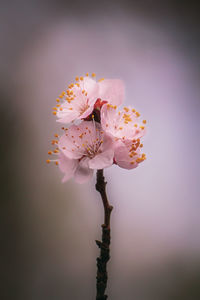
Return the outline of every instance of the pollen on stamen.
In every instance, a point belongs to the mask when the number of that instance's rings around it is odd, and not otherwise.
[[[144,125],[145,124],[148,122],[145,120],[142,121]]]
[[[52,151],[48,151],[48,154],[51,155],[52,153]]]
[[[79,81],[79,77],[77,75],[75,79],[77,81]]]
[[[48,160],[47,158],[46,163],[48,163],[49,165],[50,161],[49,158]]]
[[[52,114],[55,115],[58,113],[55,111],[53,111]]]
[[[58,161],[55,161],[55,164],[58,165],[59,164]]]
[[[82,80],[84,79],[82,75],[80,78],[81,81],[84,81]]]
[[[54,134],[54,137],[59,137],[58,134]]]
[[[96,74],[94,73],[92,73],[92,77],[96,77]]]

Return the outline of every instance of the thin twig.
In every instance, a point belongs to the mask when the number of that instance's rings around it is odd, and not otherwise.
[[[109,204],[106,193],[106,186],[107,182],[105,182],[103,174],[103,170],[97,170],[97,175],[96,190],[100,193],[102,200],[104,208],[104,223],[102,226],[102,241],[100,241],[96,240],[96,244],[100,249],[100,255],[97,259],[97,275],[96,280],[97,278],[96,286],[97,292],[96,296],[96,300],[106,300],[109,296],[105,295],[105,291],[107,286],[107,278],[108,280],[107,271],[107,262],[109,261],[110,257],[110,248],[109,250],[110,242],[110,217],[113,207]]]

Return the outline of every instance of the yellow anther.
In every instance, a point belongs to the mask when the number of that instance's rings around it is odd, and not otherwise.
[[[55,161],[55,164],[58,165],[59,164],[58,161]]]
[[[124,106],[124,109],[127,113],[129,110],[129,108],[125,107]]]
[[[94,119],[94,114],[92,114],[92,119]]]
[[[63,111],[63,108],[61,107],[58,109],[61,111]]]
[[[60,104],[57,104],[56,107],[60,107]]]
[[[136,161],[131,161],[132,166],[135,162]]]
[[[87,78],[89,75],[89,73],[86,73]]]
[[[122,113],[118,112],[118,116],[119,115]]]
[[[84,79],[82,75],[80,78],[81,81],[84,81],[82,80]]]
[[[50,160],[48,159],[47,158],[46,163],[50,163]]]
[[[79,77],[78,76],[74,79],[77,81],[79,81]]]
[[[69,110],[73,110],[72,106],[71,108],[70,106]]]
[[[82,132],[79,136],[79,138],[82,138],[83,137],[83,133]]]
[[[52,112],[54,116],[55,115],[58,113],[55,111]]]
[[[96,74],[94,73],[92,73],[92,77],[96,77]]]
[[[124,127],[119,127],[120,130],[124,129],[122,128]]]
[[[135,109],[132,109],[133,114],[135,111]]]
[[[82,90],[82,94],[86,93],[85,92],[85,90]]]
[[[75,86],[80,87],[80,84],[78,83],[75,84],[77,85]]]
[[[59,150],[56,149],[52,152],[56,153],[59,153]]]
[[[115,109],[118,107],[115,105],[112,107]]]
[[[140,115],[140,113],[138,112],[136,112],[136,116],[139,117]]]
[[[143,146],[143,144],[140,144],[141,149]]]
[[[137,124],[133,124],[135,125],[133,126],[137,128],[139,126]]]
[[[68,94],[73,95],[73,91],[69,91],[71,92]]]
[[[102,78],[97,81],[100,82],[104,80],[104,78]]]
[[[58,134],[54,134],[54,137],[58,137]]]
[[[56,110],[57,110],[57,107],[54,107],[51,109]]]
[[[140,126],[140,127],[143,131],[145,127],[144,126]]]
[[[86,91],[85,94],[86,97],[88,95]]]
[[[48,151],[48,154],[51,155],[52,153],[52,151]]]
[[[143,124],[146,124],[147,121],[145,120],[143,120]]]
[[[55,100],[58,102],[60,102],[60,99],[58,98]]]
[[[82,144],[82,147],[85,147],[85,144]]]

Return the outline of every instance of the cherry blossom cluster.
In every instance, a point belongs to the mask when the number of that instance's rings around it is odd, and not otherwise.
[[[124,85],[122,81],[117,79],[101,79],[96,81],[94,72],[91,77],[87,74],[83,77],[76,77],[75,83],[71,83],[60,95],[56,100],[56,105],[53,109],[53,114],[57,116],[57,121],[63,124],[63,133],[60,137],[55,133],[55,138],[52,142],[56,149],[48,152],[49,156],[57,155],[57,158],[53,160],[48,159],[47,163],[54,161],[59,167],[64,174],[63,183],[73,177],[79,183],[83,183],[87,181],[92,177],[94,170],[106,168],[114,164],[126,169],[133,169],[146,159],[146,155],[141,152],[143,145],[140,140],[144,135],[146,131],[146,120],[141,121],[139,112],[130,107],[125,107],[120,110],[117,108],[124,102]]]

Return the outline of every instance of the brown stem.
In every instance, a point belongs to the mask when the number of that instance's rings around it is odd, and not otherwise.
[[[107,262],[109,261],[110,257],[109,253],[110,251],[109,247],[110,245],[110,217],[113,207],[109,204],[106,193],[106,186],[107,182],[105,182],[103,174],[103,170],[97,170],[97,175],[96,190],[100,193],[102,200],[104,208],[104,223],[102,226],[102,241],[95,240],[97,245],[100,249],[100,255],[97,259],[97,275],[96,280],[97,278],[96,286],[97,292],[96,296],[96,300],[106,300],[108,296],[104,294],[106,289],[107,283]]]

